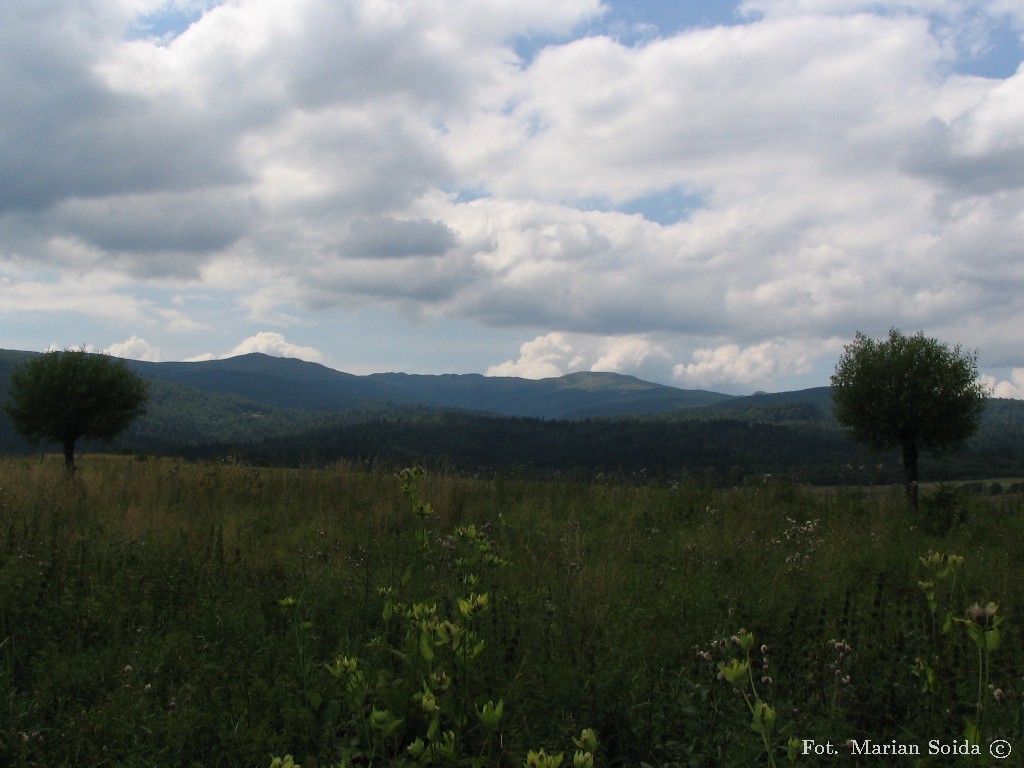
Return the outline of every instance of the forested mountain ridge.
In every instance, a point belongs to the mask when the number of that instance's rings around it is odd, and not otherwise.
[[[612,373],[577,373],[553,379],[535,380],[454,374],[434,376],[393,373],[354,376],[313,363],[254,354],[224,360],[190,363],[127,362],[152,383],[149,413],[108,449],[210,458],[230,452],[255,462],[280,464],[325,463],[339,458],[431,463],[463,470],[601,473],[614,472],[652,476],[710,473],[722,478],[765,472],[790,474],[808,482],[835,483],[868,476],[875,483],[898,477],[898,457],[867,455],[849,441],[833,417],[829,387],[740,397],[711,392],[683,390]],[[979,430],[965,450],[945,457],[927,457],[922,469],[925,479],[1024,475],[1024,401],[990,399]],[[0,452],[19,453],[40,450],[15,436],[8,419],[0,413]],[[5,398],[7,379],[15,363],[36,353],[0,350],[0,399]],[[85,444],[84,451],[101,447]]]
[[[540,380],[472,374],[419,375],[400,373],[381,373],[359,376],[300,360],[254,353],[221,360],[193,362],[163,362],[127,361],[128,366],[150,380],[181,385],[207,393],[238,396],[266,406],[314,411],[339,412],[366,405],[417,406],[448,408],[536,418],[580,418],[611,415],[665,412],[729,401],[733,396],[712,392],[680,389],[614,373],[584,372]],[[35,353],[0,351],[0,378],[5,384],[13,363]]]

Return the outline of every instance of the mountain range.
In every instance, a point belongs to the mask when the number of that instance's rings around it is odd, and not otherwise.
[[[272,407],[329,412],[343,411],[368,404],[456,409],[506,415],[550,419],[573,419],[602,416],[666,412],[691,407],[721,403],[731,396],[711,392],[683,390],[613,373],[575,373],[557,378],[535,380],[510,377],[489,377],[477,374],[420,375],[401,373],[380,373],[362,376],[345,373],[315,363],[254,353],[221,360],[157,363],[129,361],[128,365],[145,377],[211,393],[235,395]]]
[[[608,372],[578,372],[554,378],[532,379],[464,374],[423,375],[392,372],[357,376],[308,361],[251,353],[229,358],[195,362],[153,362],[125,360],[130,368],[156,384],[167,384],[210,396],[225,395],[269,407],[335,414],[365,407],[416,406],[545,419],[575,419],[672,413],[684,409],[713,406],[735,408],[794,401],[826,404],[829,389],[823,387],[798,392],[737,396],[702,390],[688,390],[650,382],[632,376]],[[7,379],[15,363],[39,353],[0,350],[0,394],[5,390]],[[154,397],[158,401],[171,390],[157,385]]]
[[[393,461],[436,461],[461,468],[520,466],[601,472],[611,470],[674,472],[680,468],[729,466],[729,472],[791,471],[796,467],[816,480],[832,482],[840,467],[865,462],[865,457],[844,435],[832,417],[830,388],[737,396],[701,390],[686,390],[608,372],[582,372],[540,380],[472,374],[417,375],[403,373],[349,374],[315,363],[254,353],[225,359],[196,362],[125,362],[152,383],[149,410],[112,448],[205,458],[233,450],[267,463],[294,463],[298,461],[377,457]],[[992,399],[966,462],[972,466],[993,467],[992,451],[999,451],[1002,472],[1017,471],[1017,456],[1024,456],[1024,402]],[[23,453],[37,449],[14,434],[8,419],[0,413],[0,452]],[[4,400],[9,373],[18,362],[39,353],[0,350],[0,401]],[[102,448],[85,443],[84,450]]]

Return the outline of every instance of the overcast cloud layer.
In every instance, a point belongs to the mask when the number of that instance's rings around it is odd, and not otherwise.
[[[1018,1],[748,0],[722,19],[669,29],[650,3],[601,4],[596,0],[476,0],[472,3],[386,0],[80,0],[6,0],[0,17],[0,347],[26,349],[86,344],[143,359],[199,359],[255,351],[303,357],[349,371],[481,372],[541,378],[579,370],[611,370],[686,387],[742,392],[824,385],[842,348],[858,330],[881,337],[892,325],[976,349],[998,395],[1024,394],[1024,68],[1019,66],[1024,13]]]

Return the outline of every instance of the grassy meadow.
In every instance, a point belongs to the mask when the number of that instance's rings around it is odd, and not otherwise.
[[[1024,496],[960,498],[946,489],[926,490],[920,515],[905,509],[901,490],[805,489],[774,478],[757,478],[735,488],[715,488],[698,480],[660,487],[610,482],[561,482],[376,471],[350,466],[298,470],[85,456],[71,481],[57,460],[0,458],[0,766],[269,766],[273,762],[316,766],[461,765],[499,766],[556,765],[559,752],[567,766],[988,765],[988,741],[1006,738],[1023,753]],[[915,758],[850,755],[849,740],[921,745]],[[980,758],[927,754],[931,742],[981,748]],[[839,755],[802,754],[804,739],[835,745]]]

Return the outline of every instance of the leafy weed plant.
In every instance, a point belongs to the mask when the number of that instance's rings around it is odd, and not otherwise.
[[[504,761],[501,729],[506,696],[489,695],[488,681],[478,662],[487,644],[479,623],[491,606],[491,591],[490,571],[508,566],[485,531],[474,525],[456,527],[451,535],[442,536],[430,525],[435,510],[420,497],[418,486],[426,472],[419,467],[402,470],[398,476],[416,522],[414,537],[416,545],[397,585],[380,586],[382,632],[365,645],[360,654],[339,655],[325,668],[337,682],[339,694],[334,703],[339,710],[337,767],[384,765],[395,766],[434,765],[496,766]],[[597,745],[595,732],[586,728],[578,739],[573,763],[576,768],[592,768]],[[530,750],[524,765],[557,768],[564,760],[563,754]],[[271,766],[293,764],[291,755],[272,759]]]
[[[915,657],[913,673],[920,681],[921,692],[928,698],[930,714],[940,711],[948,715],[966,708],[961,704],[970,679],[967,675],[956,676],[957,669],[942,668],[942,661],[950,656],[946,649],[957,641],[952,635],[960,628],[975,650],[974,666],[975,680],[973,702],[963,714],[963,738],[972,745],[988,746],[991,724],[988,714],[993,707],[1001,707],[1007,700],[1007,691],[993,683],[992,659],[1002,644],[1002,617],[996,602],[990,601],[983,605],[977,602],[965,608],[966,598],[963,582],[965,557],[951,553],[934,552],[919,559],[929,578],[918,583],[927,603],[930,616],[930,646],[928,655]],[[961,666],[970,669],[970,659],[962,658]],[[1004,730],[1008,724],[1004,721],[998,726]]]

